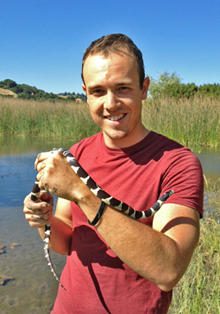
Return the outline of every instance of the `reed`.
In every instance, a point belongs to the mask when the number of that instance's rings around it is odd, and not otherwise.
[[[21,136],[32,135],[42,137],[70,138],[79,139],[90,136],[100,130],[91,119],[87,103],[38,101],[17,99],[12,99],[0,97],[0,136]],[[198,151],[202,145],[216,147],[220,145],[220,100],[208,98],[195,98],[190,100],[182,99],[178,100],[161,98],[159,99],[151,99],[143,102],[143,112],[142,116],[145,126],[149,129],[165,135],[194,150]]]
[[[207,200],[205,203],[205,217],[201,220],[200,239],[199,244],[195,251],[190,264],[184,276],[183,277],[174,289],[173,294],[173,298],[169,313],[170,314],[195,314],[199,313],[204,314],[215,314],[220,313],[220,291],[219,287],[220,269],[220,192],[220,181],[218,181],[216,185],[209,186],[206,192],[208,196]]]
[[[64,102],[37,101],[31,100],[0,98],[0,136],[27,136],[27,135],[52,138],[53,137],[67,139],[74,138],[75,141],[84,137],[87,137],[99,131],[98,128],[92,120],[86,103]]]
[[[167,136],[194,150],[199,151],[200,146],[207,146],[216,147],[220,145],[220,100],[209,98],[196,98],[188,100],[183,98],[179,100],[164,98],[159,99],[153,99],[145,102],[143,106],[143,120],[147,128]]]

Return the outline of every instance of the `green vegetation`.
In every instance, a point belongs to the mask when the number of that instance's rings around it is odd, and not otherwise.
[[[0,97],[0,136],[27,136],[27,135],[52,138],[53,137],[67,139],[71,138],[75,140],[90,136],[91,134],[96,133],[98,129],[90,117],[90,116],[86,103],[66,102],[65,101],[61,102],[40,101],[15,99]]]
[[[195,97],[191,99],[182,99],[166,98],[160,97],[162,98],[156,98],[150,99],[143,104],[143,119],[148,129],[153,130],[175,140],[188,147],[199,152],[201,146],[205,146],[218,147],[220,144],[220,100],[213,98],[199,98]]]
[[[77,140],[83,137],[87,137],[99,131],[99,129],[91,119],[87,103],[82,103],[59,101],[57,102],[28,100],[0,97],[0,136],[23,136],[30,135],[42,137],[52,137],[68,139],[72,138]],[[208,98],[181,99],[179,100],[162,98],[150,99],[143,103],[143,120],[147,128],[165,135],[198,152],[202,145],[216,147],[220,145],[220,102],[218,99]]]
[[[60,101],[58,100],[63,101],[63,100],[68,101],[75,101],[77,100],[86,101],[86,97],[84,94],[67,93],[67,92],[60,94],[57,95],[52,93],[48,93],[42,90],[40,90],[35,87],[30,86],[26,84],[18,84],[14,81],[9,79],[5,79],[4,81],[0,81],[0,88],[6,89],[13,92],[17,95],[18,98],[25,99],[41,100]]]
[[[175,72],[171,74],[165,72],[162,74],[160,74],[158,79],[156,80],[151,77],[150,78],[151,83],[149,89],[150,95],[152,98],[165,97],[169,97],[178,99],[181,98],[193,98],[194,96],[201,97],[220,98],[220,84],[206,84],[197,86],[193,83],[185,84],[181,83],[181,79]]]
[[[204,314],[215,314],[220,313],[220,291],[219,287],[220,269],[220,188],[220,181],[214,183],[210,183],[206,187],[206,194],[208,195],[207,202],[204,209],[206,216],[201,221],[200,239],[199,244],[195,251],[192,259],[186,273],[174,289],[173,294],[173,298],[169,314],[195,314],[199,313]],[[210,207],[212,211],[210,214]]]

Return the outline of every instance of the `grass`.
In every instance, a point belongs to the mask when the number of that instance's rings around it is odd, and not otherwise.
[[[69,139],[73,138],[76,140],[96,133],[100,130],[91,119],[87,103],[36,101],[0,97],[0,137],[7,136],[23,136],[32,135],[40,137],[53,137],[65,139]],[[147,128],[167,136],[194,150],[198,151],[202,145],[216,147],[220,145],[220,100],[208,98],[187,100],[179,100],[165,99],[161,98],[156,100],[152,99],[148,100],[143,103],[143,122]]]
[[[169,314],[220,314],[220,288],[219,290],[220,282],[220,182],[219,180],[215,186],[209,183],[208,187],[206,187],[208,198],[205,204],[205,216],[201,221],[200,241],[198,246],[195,251],[190,264],[185,274],[178,284],[174,289],[173,296],[173,300],[170,309]]]
[[[83,103],[67,102],[61,102],[40,101],[16,99],[12,99],[0,97],[0,137],[7,136],[23,137],[30,135],[40,137],[46,137],[50,138],[55,137],[58,139],[67,139],[74,138],[75,140],[90,136],[92,134],[98,132],[98,128],[92,120],[88,111],[87,104]]]
[[[184,99],[177,100],[160,98],[162,99],[146,101],[143,106],[143,120],[148,129],[151,129],[168,137],[173,139],[190,148],[199,152],[201,146],[207,146],[216,147],[220,145],[220,100],[208,98],[195,98],[190,100]]]

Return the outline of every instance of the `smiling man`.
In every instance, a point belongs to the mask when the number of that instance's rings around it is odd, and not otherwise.
[[[100,206],[100,201],[75,174],[61,153],[41,153],[34,164],[38,172],[37,178],[41,188],[46,187],[48,192],[54,192],[59,197],[55,214],[52,215],[52,196],[42,191],[39,202],[33,203],[28,195],[24,202],[25,216],[31,226],[39,228],[40,236],[44,237],[45,224],[50,222],[52,230],[50,245],[54,251],[61,254],[67,254],[67,261],[60,280],[66,289],[60,287],[52,313],[99,314],[167,313],[172,297],[172,290],[186,270],[199,239],[199,219],[203,213],[203,180],[201,166],[196,156],[183,146],[163,136],[145,128],[141,120],[142,100],[146,99],[150,79],[144,77],[144,66],[141,52],[128,37],[122,34],[112,34],[94,41],[84,53],[82,69],[83,89],[86,93],[92,118],[100,128],[101,132],[74,145],[70,150],[82,166],[103,190],[138,211],[143,211],[151,207],[161,195],[172,189],[176,191],[153,217],[139,221],[131,218],[106,204],[103,214],[95,226],[91,226],[88,222],[93,220]]]
[[[141,119],[141,104],[142,100],[146,99],[150,79],[146,78],[142,83],[142,87],[140,88],[138,65],[136,60],[133,56],[128,54],[126,50],[122,49],[118,54],[111,54],[107,57],[100,55],[92,55],[88,56],[84,63],[83,75],[84,81],[83,88],[87,96],[91,114],[93,119],[103,132],[105,144],[109,147],[116,148],[121,148],[130,146],[142,140],[148,133],[147,129],[143,125]]]

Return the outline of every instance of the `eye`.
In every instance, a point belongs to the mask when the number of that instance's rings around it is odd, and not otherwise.
[[[103,90],[99,89],[95,90],[94,89],[93,94],[99,94],[103,93]]]
[[[118,91],[119,89],[119,93],[120,92],[124,93],[129,91],[131,89],[127,86],[123,86],[119,87]]]
[[[102,89],[95,89],[91,91],[90,90],[90,94],[96,97],[99,97],[104,95],[105,93],[106,92]]]

